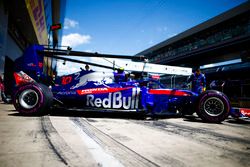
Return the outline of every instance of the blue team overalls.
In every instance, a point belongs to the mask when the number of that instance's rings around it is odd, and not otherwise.
[[[199,74],[193,73],[195,74],[193,74],[189,77],[188,82],[192,82],[192,91],[196,93],[200,94],[204,91],[203,90],[206,86],[206,80],[205,75],[201,73]]]

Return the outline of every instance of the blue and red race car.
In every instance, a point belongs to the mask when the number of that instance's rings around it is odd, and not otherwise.
[[[79,109],[83,109],[86,111],[114,111],[139,112],[150,115],[173,115],[178,114],[185,115],[189,115],[195,112],[203,121],[208,122],[217,123],[225,120],[228,116],[231,108],[230,103],[226,95],[218,91],[210,90],[206,91],[199,95],[189,90],[171,89],[166,88],[157,80],[150,78],[129,81],[125,73],[113,72],[104,72],[88,71],[82,70],[72,74],[58,77],[53,84],[52,79],[43,75],[43,55],[59,59],[59,56],[55,56],[55,52],[45,52],[43,46],[32,46],[25,52],[23,56],[16,61],[15,66],[16,72],[14,73],[16,84],[13,97],[13,103],[17,111],[23,114],[40,114],[45,112],[52,108]],[[71,59],[60,57],[60,59],[69,61]],[[184,70],[179,67],[171,71],[179,69]],[[65,52],[60,51],[61,55]]]

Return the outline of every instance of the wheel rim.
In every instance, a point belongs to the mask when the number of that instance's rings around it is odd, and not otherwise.
[[[29,89],[28,89],[24,91],[20,94],[19,98],[19,102],[22,107],[26,109],[30,109],[34,107],[35,107],[38,102],[39,96],[38,98],[38,94],[35,90]]]
[[[222,101],[219,98],[215,97],[211,97],[207,99],[204,103],[204,110],[208,115],[213,116],[218,116],[223,113],[224,109],[224,105]]]

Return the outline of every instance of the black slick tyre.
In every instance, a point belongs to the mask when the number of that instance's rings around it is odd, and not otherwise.
[[[27,115],[38,115],[43,114],[51,107],[53,100],[53,95],[50,89],[46,86],[42,84],[38,83],[32,83],[24,85],[18,87],[13,96],[13,103],[17,111],[22,114]]]
[[[203,92],[203,93],[199,95],[198,100],[196,111],[197,115],[205,122],[214,123],[219,123],[223,121],[228,117],[230,110],[230,103],[226,95],[221,92],[212,90],[208,90],[210,91]]]

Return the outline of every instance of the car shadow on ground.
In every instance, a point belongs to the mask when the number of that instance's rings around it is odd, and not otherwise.
[[[191,122],[204,123],[204,121],[202,121],[202,119],[195,115],[186,115],[184,116],[183,117],[183,121]]]
[[[248,119],[243,120],[245,119],[243,119],[229,118],[220,123],[216,123],[219,124],[223,124],[223,122],[229,123],[232,124],[250,124],[250,120]],[[183,119],[183,121],[191,122],[204,123],[208,123],[210,122],[206,122],[202,121],[202,119],[195,115],[187,115],[189,116],[184,116]]]
[[[52,110],[45,114],[35,114],[37,115],[31,114],[33,115],[22,114],[18,112],[15,110],[5,110],[8,112],[14,112],[7,115],[11,116],[28,117],[39,117],[47,115],[51,116],[64,117],[75,117],[94,118],[100,118],[119,119],[129,119],[142,120],[146,120],[150,121],[150,120],[154,121],[160,119],[180,118],[180,116],[168,115],[146,115],[142,113],[132,112],[108,112],[88,111],[84,111],[70,110],[58,109],[56,110]]]
[[[146,115],[142,113],[132,112],[108,112],[88,111],[66,110],[62,109],[52,110],[45,114],[36,115],[32,114],[33,115],[28,115],[22,114],[13,109],[7,109],[3,111],[9,112],[8,114],[9,116],[30,117],[40,117],[45,115],[63,117],[74,117],[95,118],[99,118],[120,119],[132,119],[139,120],[156,121],[156,120],[181,118],[184,120],[182,121],[201,123],[205,123],[196,115],[189,115],[185,116],[175,115]],[[237,119],[229,118],[231,119],[226,119],[225,122],[232,124],[250,124],[250,120],[245,120]]]
[[[53,110],[48,114],[51,116],[71,117],[76,117],[93,118],[108,118],[119,119],[117,118],[124,119],[143,119],[143,115],[139,113],[125,112],[106,112],[88,111],[83,111],[69,110],[71,111],[65,110]]]
[[[61,116],[72,117],[76,117],[95,118],[101,118],[120,119],[127,119],[146,120],[156,120],[161,119],[176,118],[180,118],[180,116],[166,115],[147,115],[143,113],[135,112],[118,112],[120,111],[114,112],[105,112],[95,111],[91,111],[85,110],[87,111],[83,111],[69,110],[71,111],[65,110],[52,110],[49,115],[52,116]]]
[[[225,121],[232,124],[250,124],[250,119],[249,118],[244,120],[245,119],[234,119],[232,118]]]

